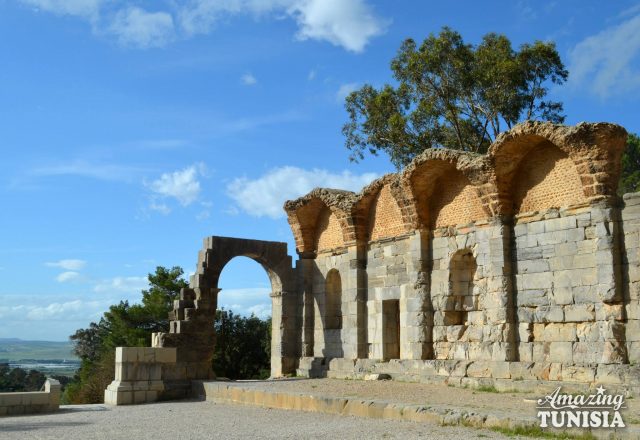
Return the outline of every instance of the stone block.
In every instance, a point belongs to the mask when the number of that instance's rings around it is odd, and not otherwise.
[[[573,361],[573,342],[549,342],[549,361],[566,364],[571,364]]]
[[[550,303],[556,305],[565,305],[573,303],[573,295],[571,287],[555,287],[551,292]]]
[[[518,291],[518,305],[521,307],[534,307],[549,304],[549,297],[546,290],[542,289],[524,289]]]
[[[550,322],[564,322],[564,311],[562,306],[540,306],[535,309],[534,314],[534,318],[535,322],[549,323]]]
[[[571,382],[592,383],[595,379],[597,368],[596,366],[581,366],[569,365],[571,366],[564,365],[562,368],[562,380],[565,381]]]
[[[467,369],[466,375],[469,377],[478,378],[483,377],[485,378],[492,377],[492,373],[493,369],[495,363],[487,361],[475,361],[470,364]]]
[[[577,304],[573,305],[565,305],[564,310],[565,321],[570,322],[586,322],[595,320],[595,306],[592,304]]]

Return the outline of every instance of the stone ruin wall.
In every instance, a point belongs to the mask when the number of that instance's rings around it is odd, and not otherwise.
[[[616,196],[621,157],[628,133],[620,126],[605,123],[564,126],[528,121],[499,136],[485,156],[442,149],[425,151],[400,173],[385,175],[357,193],[321,188],[285,205],[299,257],[294,268],[285,243],[213,236],[205,238],[189,288],[183,288],[171,314],[169,332],[153,334],[151,348],[117,348],[115,379],[105,392],[106,403],[127,404],[190,396],[193,381],[215,378],[211,365],[216,337],[213,326],[221,272],[230,259],[243,255],[261,263],[271,280],[272,320],[271,371],[273,378],[294,373],[312,377],[362,378],[371,373],[390,374],[394,379],[466,386],[496,386],[499,390],[555,388],[559,383],[570,389],[598,384],[640,393],[640,193]]]
[[[640,240],[640,195],[615,196],[626,132],[614,124],[583,124],[573,127],[527,122],[500,136],[485,156],[446,150],[428,150],[416,158],[404,171],[378,179],[357,194],[341,190],[318,189],[285,205],[300,258],[298,264],[301,328],[300,374],[346,376],[365,371],[387,371],[402,376],[419,376],[431,367],[436,375],[591,382],[618,374],[618,382],[639,376],[633,365],[640,360],[640,318],[638,253]],[[325,327],[336,313],[326,276],[339,273],[341,327]]]

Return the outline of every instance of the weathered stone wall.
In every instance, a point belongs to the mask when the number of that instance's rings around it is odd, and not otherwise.
[[[60,383],[56,380],[51,378],[47,378],[41,391],[35,392],[12,392],[0,393],[0,416],[29,414],[54,412],[59,410],[61,391]]]
[[[430,306],[425,301],[426,297],[421,294],[418,282],[422,272],[422,255],[423,249],[420,232],[389,240],[371,242],[368,247],[367,258],[367,342],[369,358],[386,359],[391,358],[385,353],[394,351],[391,347],[395,346],[397,337],[399,344],[399,357],[405,359],[422,359],[426,357],[425,344],[431,342],[431,323],[425,321],[426,315],[422,312]],[[398,301],[399,335],[391,328],[394,318],[388,321],[383,313],[383,305],[385,301]]]
[[[624,195],[624,207],[621,214],[622,224],[620,232],[623,236],[622,244],[623,248],[622,257],[622,275],[624,292],[623,293],[627,320],[625,337],[629,363],[640,364],[640,193],[634,193]]]
[[[399,174],[384,176],[357,193],[317,188],[304,197],[285,204],[301,259],[298,271],[301,311],[305,322],[300,373],[345,376],[364,369],[363,358],[372,362],[366,371],[396,373],[391,366],[406,362],[412,376],[433,373],[440,377],[476,378],[615,383],[640,381],[629,362],[637,362],[640,340],[640,269],[640,199],[633,195],[625,196],[624,209],[616,192],[626,131],[611,124],[581,124],[570,128],[546,123],[525,123],[500,136],[484,156],[448,150],[427,150]],[[338,270],[342,281],[343,328],[338,330],[324,327],[326,278],[330,270]]]
[[[519,359],[526,361],[538,360],[570,364],[603,363],[624,363],[626,359],[626,350],[623,343],[624,333],[621,286],[616,283],[614,257],[621,251],[612,236],[615,220],[613,210],[596,206],[569,210],[553,210],[546,213],[519,217],[515,226],[516,284],[517,315],[519,324]]]
[[[509,298],[508,279],[510,267],[509,261],[505,261],[505,246],[508,242],[509,230],[502,225],[483,222],[467,227],[438,229],[434,231],[432,245],[431,299],[434,311],[434,357],[438,359],[477,360],[508,360],[512,355],[508,342],[513,332],[513,325],[508,314]]]
[[[329,253],[321,254],[315,259],[315,266],[312,277],[313,307],[313,319],[314,323],[313,332],[313,356],[329,358],[339,357],[358,358],[358,341],[362,338],[364,329],[358,323],[363,319],[358,309],[358,268],[353,266],[352,261],[357,261],[354,248],[345,252],[334,254]],[[327,275],[331,270],[339,275],[341,291],[340,296],[341,300],[340,309],[341,320],[339,328],[333,325],[326,326],[327,312]]]

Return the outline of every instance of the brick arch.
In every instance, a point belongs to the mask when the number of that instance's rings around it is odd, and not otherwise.
[[[337,215],[329,207],[325,206],[320,212],[317,219],[315,232],[314,233],[314,248],[318,253],[338,248],[341,248],[345,246],[345,238],[343,232],[343,228]]]
[[[468,223],[472,221],[491,217],[491,197],[495,191],[490,180],[491,175],[484,157],[457,151],[445,150],[428,150],[420,156],[404,171],[402,178],[405,190],[414,206],[418,225],[426,228]]]
[[[353,206],[351,215],[355,223],[356,240],[360,243],[367,243],[368,241],[400,235],[412,230],[411,223],[407,218],[406,210],[401,207],[406,205],[404,201],[404,196],[396,174],[388,174],[374,181],[360,192]],[[386,228],[382,225],[386,222]]]
[[[567,176],[569,182],[561,181],[561,185],[570,193],[561,195],[552,190],[553,196],[549,201],[538,205],[543,209],[555,205],[565,206],[574,203],[590,202],[615,197],[620,173],[620,158],[623,151],[627,135],[624,129],[613,124],[601,123],[592,124],[582,123],[572,127],[543,122],[527,121],[500,135],[489,150],[488,155],[494,169],[500,209],[505,214],[519,213],[522,195],[513,193],[513,188],[524,170],[533,187],[543,182],[544,178],[531,176],[534,172],[527,167],[545,169],[551,174],[548,179],[547,192],[551,189],[550,181],[555,178],[560,179],[559,175]],[[549,162],[553,157],[559,168],[553,172],[545,162]],[[525,210],[529,206],[537,206],[532,203],[525,203]]]
[[[404,223],[400,207],[391,190],[388,184],[382,187],[378,192],[371,205],[368,218],[368,237],[369,241],[373,241],[396,236],[406,233],[407,229]]]
[[[516,178],[512,186],[512,200],[514,213],[519,213],[535,211],[543,211],[550,208],[560,208],[587,202],[582,183],[576,167],[572,159],[564,152],[549,142],[543,142],[523,158],[515,172]]]
[[[356,241],[356,227],[354,219],[351,213],[355,197],[354,193],[347,191],[317,188],[305,196],[294,201],[286,202],[284,208],[287,213],[289,223],[292,229],[298,253],[310,255],[321,250],[350,245]],[[319,245],[323,246],[323,249],[318,249]],[[324,232],[326,236],[320,239]],[[329,234],[333,237],[330,241]]]
[[[435,185],[439,189],[433,193],[430,199],[429,208],[431,214],[430,221],[430,226],[433,228],[466,224],[489,217],[486,212],[476,186],[471,183],[468,178],[459,171],[454,169],[441,175],[437,180]]]

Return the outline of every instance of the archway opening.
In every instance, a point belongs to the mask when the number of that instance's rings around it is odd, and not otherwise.
[[[272,290],[271,283],[265,269],[258,263],[249,257],[234,257],[223,268],[218,283],[220,290],[218,294],[216,316],[214,324],[216,332],[216,340],[213,361],[213,369],[217,376],[232,379],[267,379],[270,375],[271,339],[271,327],[272,307],[270,295]]]

